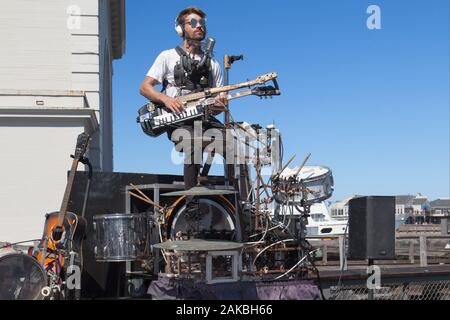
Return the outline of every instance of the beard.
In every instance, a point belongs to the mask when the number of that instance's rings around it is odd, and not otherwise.
[[[187,43],[189,47],[194,47],[192,48],[200,49],[201,47],[202,42],[203,38],[201,39],[196,39],[186,38]]]
[[[194,43],[196,42],[199,43],[205,39],[206,35],[206,29],[202,29],[204,30],[201,32],[196,31],[198,30],[193,31],[192,34],[188,34],[187,32],[185,37],[188,42],[190,42],[190,41]]]

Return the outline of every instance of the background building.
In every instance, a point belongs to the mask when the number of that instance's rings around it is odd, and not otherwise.
[[[446,198],[438,199],[433,201],[429,201],[426,196],[419,194],[415,195],[399,195],[395,196],[395,213],[396,227],[405,223],[422,223],[426,222],[431,223],[440,223],[440,217],[446,217],[450,216],[450,199]],[[360,196],[356,195],[353,195],[330,205],[331,215],[332,218],[338,220],[347,220],[348,218],[349,201],[354,198]]]
[[[430,202],[430,208],[432,216],[439,217],[448,216],[446,217],[450,216],[450,199],[448,198],[442,198],[431,201]]]
[[[67,174],[72,162],[70,155],[74,152],[77,136],[83,132],[90,134],[92,140],[87,154],[96,171],[113,171],[112,114],[112,60],[121,58],[125,49],[125,17],[124,0],[15,0],[2,2],[0,13],[0,38],[2,42],[0,53],[0,148],[2,156],[0,171],[0,241],[13,242],[41,237],[45,213],[59,210],[67,181]],[[78,170],[84,170],[81,164]]]
[[[349,206],[348,202],[352,199],[359,196],[355,195],[354,195],[339,201],[337,201],[330,206],[331,216],[333,219],[340,220],[348,220],[348,210]]]

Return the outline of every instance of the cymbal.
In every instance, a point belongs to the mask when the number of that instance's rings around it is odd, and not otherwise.
[[[172,192],[161,194],[163,196],[181,196],[185,195],[190,196],[200,196],[205,195],[203,196],[214,195],[234,194],[238,192],[232,190],[218,189],[213,189],[203,186],[195,186],[188,190],[185,190]]]
[[[244,244],[230,241],[212,240],[196,239],[192,239],[188,240],[167,241],[160,243],[154,244],[153,247],[160,249],[167,250],[190,251],[209,251],[218,250],[216,251],[225,250],[230,250],[243,248]]]

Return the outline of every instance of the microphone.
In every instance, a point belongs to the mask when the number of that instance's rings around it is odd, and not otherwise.
[[[210,38],[207,39],[205,46],[205,53],[201,60],[199,64],[199,67],[203,66],[205,63],[207,59],[207,58],[212,56],[212,52],[215,44],[215,39],[210,37]]]

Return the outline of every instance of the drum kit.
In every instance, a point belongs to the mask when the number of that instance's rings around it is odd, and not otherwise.
[[[182,270],[189,270],[187,277],[192,277],[192,265],[207,260],[208,252],[221,252],[221,247],[239,243],[239,249],[228,250],[229,257],[222,261],[222,266],[237,258],[233,250],[238,250],[240,274],[250,277],[268,279],[276,277],[301,277],[308,273],[308,261],[313,264],[312,249],[306,238],[306,226],[311,204],[329,199],[332,195],[333,177],[330,169],[324,166],[305,166],[310,156],[306,157],[300,167],[288,168],[295,156],[282,166],[283,147],[279,131],[272,124],[264,128],[258,124],[249,124],[245,122],[226,122],[227,136],[231,132],[234,156],[245,161],[233,162],[232,179],[228,175],[227,163],[224,167],[226,184],[220,188],[204,185],[199,176],[199,184],[188,190],[169,192],[161,195],[176,198],[170,205],[162,206],[156,203],[134,185],[129,194],[149,205],[149,211],[144,213],[117,213],[93,217],[96,236],[95,258],[99,261],[109,262],[126,261],[142,261],[148,266],[152,262],[155,267],[145,269],[154,276],[184,277]],[[285,209],[295,207],[303,214],[295,222]],[[157,127],[160,123],[146,118],[140,122]],[[276,72],[267,77],[259,80],[264,82],[276,78]],[[271,94],[279,95],[278,85],[274,82],[276,91],[265,91]],[[200,264],[195,270],[201,274],[206,268]],[[143,131],[150,136],[148,126],[144,126]],[[269,177],[264,177],[262,173],[270,171]],[[237,268],[235,263],[226,268]],[[208,158],[203,169],[208,168]],[[227,145],[227,161],[230,153]]]
[[[240,186],[212,186],[198,185],[188,190],[169,192],[160,195],[170,200],[164,206],[156,203],[137,187],[131,184],[134,192],[128,191],[130,195],[146,203],[149,207],[145,212],[100,214],[93,217],[94,242],[94,256],[96,261],[102,263],[134,262],[141,267],[141,273],[153,277],[170,277],[212,283],[244,280],[272,280],[310,277],[310,272],[317,272],[314,263],[314,253],[306,238],[306,226],[310,205],[330,198],[333,191],[333,177],[330,169],[324,166],[305,166],[308,156],[299,167],[288,168],[294,157],[283,167],[279,163],[268,179],[262,176],[261,167],[274,164],[267,160],[271,158],[266,144],[263,162],[257,158],[251,161],[254,171],[248,164],[247,173],[255,172],[256,176],[253,180],[247,177],[252,182],[246,191],[247,197],[242,199]],[[48,299],[52,292],[48,273],[37,258],[9,248],[0,249],[0,299]],[[195,214],[188,208],[191,201],[195,202]],[[292,214],[289,207],[295,207],[301,216]]]
[[[232,185],[216,186],[200,184],[190,189],[165,193],[161,196],[176,198],[167,205],[161,205],[148,197],[142,190],[131,184],[133,191],[128,191],[130,195],[146,203],[148,207],[146,212],[100,214],[93,217],[94,251],[95,260],[99,262],[141,262],[144,272],[153,276],[184,277],[190,278],[196,273],[195,279],[211,281],[213,272],[211,268],[215,266],[233,275],[228,281],[235,281],[241,276],[246,278],[267,280],[294,277],[298,278],[308,275],[310,265],[314,266],[313,251],[306,238],[306,226],[310,205],[330,198],[332,194],[333,178],[330,168],[322,166],[305,166],[310,154],[299,167],[288,168],[295,155],[282,167],[282,147],[281,136],[273,125],[263,128],[259,124],[245,126],[234,122],[229,126],[236,131],[235,140],[239,141],[238,131],[253,131],[250,135],[253,139],[247,139],[245,143],[254,143],[256,152],[245,164],[234,164]],[[47,289],[48,276],[37,258],[9,249],[0,249],[0,299],[41,299],[48,295]],[[289,211],[278,209],[294,207],[302,214],[299,220],[294,221]],[[262,177],[264,167],[273,167],[269,177]],[[273,157],[277,151],[279,157]],[[188,270],[187,274],[183,274],[183,270]]]
[[[230,148],[234,150],[233,157],[240,159],[232,163],[233,169],[228,172],[228,162],[224,166],[225,185],[215,186],[200,178],[205,178],[209,169],[210,152],[198,180],[199,184],[188,190],[175,191],[160,194],[170,200],[164,205],[157,203],[136,186],[130,184],[133,190],[128,190],[129,195],[147,204],[147,212],[102,214],[94,217],[95,244],[94,253],[98,262],[138,262],[129,265],[141,265],[143,273],[151,276],[187,278],[213,283],[214,267],[233,276],[222,281],[235,281],[240,278],[265,280],[308,276],[311,265],[315,273],[313,250],[306,238],[306,227],[311,205],[332,197],[333,178],[330,168],[323,166],[305,166],[311,155],[308,155],[298,167],[288,168],[295,155],[283,166],[283,146],[280,133],[273,124],[264,128],[260,125],[234,121],[226,123],[227,132],[226,163],[230,152]],[[159,122],[147,118],[140,121],[145,133],[151,136],[163,127]],[[279,95],[278,84],[274,81],[275,91],[263,88],[266,94]],[[276,79],[276,73],[256,80],[263,82]],[[292,216],[293,206],[302,214]],[[202,145],[212,140],[202,136]],[[165,119],[164,124],[181,119]],[[232,139],[232,147],[228,143],[229,132]],[[154,114],[153,117],[169,117]],[[250,90],[246,94],[258,93]],[[148,125],[153,126],[150,133]]]
[[[292,168],[285,166],[272,174],[266,183],[258,173],[247,199],[239,199],[239,192],[232,188],[217,188],[199,185],[190,189],[165,193],[161,196],[176,197],[170,205],[162,206],[155,203],[135,186],[130,194],[150,205],[153,210],[139,213],[118,213],[97,215],[93,219],[96,243],[94,251],[96,260],[100,262],[143,262],[147,267],[144,272],[154,276],[185,277],[206,282],[206,267],[208,254],[233,247],[239,254],[239,272],[248,279],[271,279],[290,276],[302,277],[308,274],[308,262],[313,259],[311,247],[306,239],[306,224],[310,205],[327,199],[332,196],[333,177],[330,169],[324,166],[304,166],[309,156],[301,166]],[[302,216],[301,220],[291,221],[292,216],[285,212],[274,214],[276,206],[301,208]],[[196,198],[197,215],[193,217],[187,213],[187,203]],[[230,261],[234,260],[234,253],[228,250],[229,256],[220,263],[230,270],[234,268]],[[289,228],[290,224],[301,225],[296,229]],[[259,184],[259,190],[253,187]]]
[[[187,190],[166,193],[161,196],[179,197],[172,205],[166,208],[159,207],[162,215],[156,219],[153,211],[149,213],[119,213],[96,215],[93,219],[93,227],[95,234],[95,244],[94,251],[95,259],[99,262],[111,262],[140,261],[152,258],[152,247],[157,243],[150,243],[151,234],[156,224],[161,231],[161,239],[167,241],[175,241],[186,236],[190,224],[186,212],[186,197],[199,197],[197,204],[199,212],[203,212],[195,222],[195,233],[197,237],[204,239],[210,238],[215,239],[234,240],[236,231],[235,210],[234,205],[223,195],[235,195],[236,191],[213,189],[202,186],[197,186]],[[156,205],[149,198],[139,197]],[[157,222],[161,217],[166,222]]]

